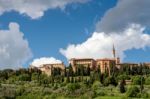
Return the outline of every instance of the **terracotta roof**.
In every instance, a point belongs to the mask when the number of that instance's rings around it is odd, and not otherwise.
[[[115,61],[115,59],[109,58],[105,58],[101,59],[97,59],[96,61]]]
[[[127,64],[138,65],[138,63],[120,63],[119,65],[123,64]]]
[[[95,60],[92,58],[72,58],[69,60]]]

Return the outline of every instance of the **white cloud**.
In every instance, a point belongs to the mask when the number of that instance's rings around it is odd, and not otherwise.
[[[16,11],[20,13],[20,14],[24,14],[32,18],[33,19],[35,19],[43,16],[44,15],[44,11],[47,11],[49,9],[53,9],[58,8],[63,9],[67,6],[66,5],[74,3],[85,3],[89,1],[90,0],[0,0],[0,14],[3,14],[5,12]]]
[[[28,41],[22,37],[24,36],[23,34],[19,29],[19,25],[16,23],[10,23],[9,25],[9,29],[7,30],[0,30],[0,69],[11,68],[15,69],[21,67],[21,65],[23,65],[26,61],[32,57],[32,54],[28,44]]]
[[[41,57],[43,58],[34,59],[32,63],[31,64],[32,66],[39,67],[41,65],[45,64],[49,64],[62,63],[62,61],[58,60],[53,57]]]
[[[150,0],[118,0],[117,5],[112,8],[107,11],[102,18],[99,19],[101,19],[96,25],[96,31],[99,32],[103,32],[107,33],[107,32],[109,33],[113,31],[123,31],[124,28],[129,24],[136,23],[134,24],[139,24],[143,26],[150,27],[150,12],[149,14],[150,8]]]
[[[112,56],[112,46],[114,42],[117,51],[117,55],[121,57],[122,60],[125,56],[124,51],[129,50],[134,48],[135,49],[145,48],[146,46],[150,46],[150,35],[145,33],[144,32],[145,28],[137,24],[132,24],[122,32],[120,33],[111,33],[107,34],[103,32],[99,33],[95,32],[93,33],[92,37],[88,38],[85,42],[76,45],[74,44],[69,45],[66,49],[60,49],[60,51],[67,59],[74,58],[97,58],[111,58]]]

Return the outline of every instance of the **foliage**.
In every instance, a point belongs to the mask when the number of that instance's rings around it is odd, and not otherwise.
[[[80,84],[78,83],[70,83],[67,85],[67,89],[72,92],[80,88]]]
[[[122,79],[126,80],[129,80],[130,79],[130,75],[122,74],[120,76],[119,74],[117,78],[119,79],[117,80],[124,80]]]
[[[19,80],[22,81],[31,81],[31,78],[29,74],[22,74],[20,75],[19,76]]]
[[[147,77],[145,80],[145,84],[148,85],[150,85],[150,77]]]
[[[125,80],[123,80],[125,79],[121,80],[119,88],[121,93],[125,93],[126,89],[125,91]]]
[[[38,73],[33,73],[31,79],[33,81],[38,81],[39,75]]]
[[[131,86],[127,92],[127,96],[130,97],[137,97],[137,96],[140,91],[138,87],[134,86],[132,88]]]
[[[108,86],[110,84],[116,86],[117,86],[118,83],[114,76],[109,76],[111,77],[108,77],[105,79],[103,84],[104,86]]]
[[[94,90],[101,89],[99,88],[103,85],[98,81],[95,81],[92,86],[92,89]]]
[[[62,75],[60,70],[56,68],[55,68],[52,76],[48,76],[42,73],[37,69],[25,69],[13,70],[9,69],[3,70],[0,71],[0,99],[8,99],[6,98],[13,99],[64,99],[69,99],[78,97],[80,99],[89,99],[103,96],[107,97],[108,95],[115,96],[123,96],[124,94],[120,94],[121,91],[121,93],[125,93],[129,97],[140,97],[147,98],[149,95],[150,75],[150,68],[145,65],[142,64],[138,67],[130,68],[129,64],[125,64],[119,71],[117,69],[113,68],[113,63],[110,71],[114,72],[109,74],[108,70],[107,69],[105,73],[101,73],[100,69],[90,69],[90,66],[84,67],[83,65],[79,65],[76,73],[74,73],[71,64],[70,66],[65,68],[64,75]],[[128,85],[125,84],[125,80],[127,80],[131,79],[132,77],[133,85]],[[118,87],[116,87],[118,83],[121,79],[121,81]],[[139,85],[140,85],[139,88],[135,86]],[[128,86],[133,86],[129,88],[128,87]],[[119,86],[119,90],[118,92],[118,88]],[[143,85],[146,84],[148,85]]]
[[[144,85],[145,81],[145,78],[141,76],[134,76],[132,79],[133,84],[138,85],[140,85],[142,82]]]

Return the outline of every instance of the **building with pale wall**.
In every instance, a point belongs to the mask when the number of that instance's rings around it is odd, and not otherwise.
[[[144,65],[148,66],[150,69],[150,63],[144,63]]]
[[[108,71],[110,75],[110,66],[116,66],[116,59],[112,59],[106,58],[104,59],[97,59],[96,61],[96,65],[97,69],[100,69],[101,71],[101,73],[106,73],[104,72]]]
[[[113,45],[112,55],[113,53],[113,58],[107,58],[99,59],[95,60],[91,58],[85,58],[79,59],[73,58],[68,62],[70,63],[72,67],[74,72],[75,72],[77,67],[83,65],[81,66],[88,67],[89,65],[90,69],[94,70],[92,69],[100,69],[101,70],[101,74],[102,73],[106,72],[107,69],[110,73],[110,67],[111,65],[115,66],[117,66],[115,65],[120,63],[120,59],[118,58],[116,58],[115,51],[115,49]]]
[[[74,72],[76,71],[77,67],[82,65],[82,66],[86,67],[90,67],[91,70],[95,68],[95,60],[91,58],[85,58],[79,59],[73,58],[69,60],[69,64],[70,63],[72,67]]]
[[[120,69],[125,66],[129,66],[132,70],[133,67],[139,66],[139,64],[133,63],[122,63],[121,64],[120,59],[118,56],[116,59],[116,57],[115,53],[116,55],[114,44],[113,47],[112,52],[113,58],[107,58],[97,59],[95,60],[91,58],[73,58],[69,60],[69,62],[71,65],[74,72],[76,72],[78,67],[80,66],[87,67],[85,68],[89,67],[91,70],[95,70],[100,69],[101,71],[101,73],[105,73],[107,71],[109,74],[110,75],[111,70],[111,66],[115,66],[116,68]],[[44,64],[39,67],[36,67],[44,73],[50,76],[51,76],[53,71],[54,71],[55,68],[57,68],[61,69],[61,75],[63,75],[65,67],[66,66],[62,63],[58,63],[60,64]],[[150,63],[143,63],[146,65],[149,67],[150,67]]]
[[[38,69],[42,71],[42,73],[44,73],[49,76],[51,76],[53,71],[54,71],[55,68],[59,68],[61,71],[61,75],[65,74],[64,73],[65,65],[62,63],[58,63],[54,64],[44,64],[38,67],[36,67]],[[34,67],[35,68],[34,66],[31,66],[31,68]]]
[[[140,65],[136,63],[120,63],[118,64],[117,65],[118,69],[120,69],[125,66],[129,66],[131,70],[133,67],[136,67]]]

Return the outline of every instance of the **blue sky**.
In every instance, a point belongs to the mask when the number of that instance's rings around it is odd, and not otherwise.
[[[0,29],[3,30],[7,30],[10,22],[14,22],[18,23],[20,27],[20,31],[24,34],[24,38],[27,39],[28,43],[33,55],[34,56],[25,62],[26,63],[21,64],[26,67],[31,63],[33,59],[43,57],[54,57],[67,63],[67,58],[63,55],[60,52],[60,48],[64,48],[65,49],[70,44],[79,44],[86,41],[87,39],[91,37],[96,28],[97,23],[102,19],[108,10],[116,6],[116,5],[118,1],[116,0],[92,0],[82,4],[78,3],[74,3],[66,5],[65,9],[55,8],[44,11],[44,15],[42,17],[35,19],[33,19],[29,16],[24,14],[20,14],[16,11],[14,11],[4,12],[0,17]],[[149,53],[150,51],[150,47],[145,47],[143,51],[142,48],[136,49],[126,50],[125,53],[126,57],[122,60],[125,62],[139,62],[150,61],[150,57]],[[96,54],[101,54],[101,52],[100,52]],[[147,33],[149,33],[148,30]]]

